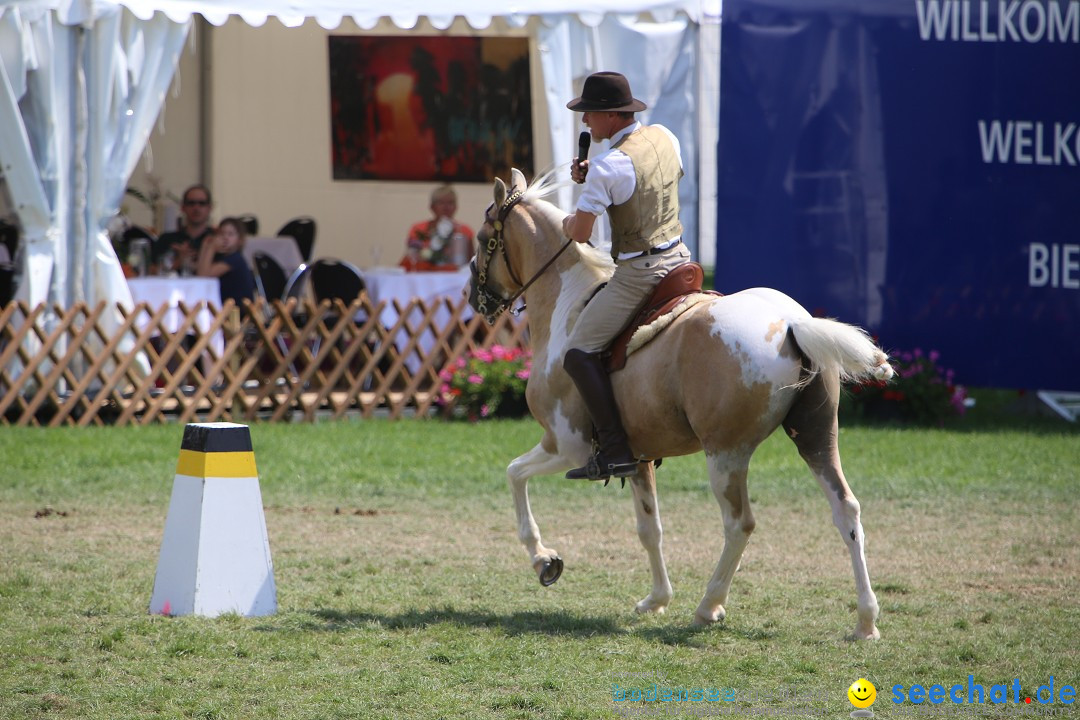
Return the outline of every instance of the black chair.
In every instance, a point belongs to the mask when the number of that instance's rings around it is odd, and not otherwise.
[[[253,255],[256,287],[259,293],[267,303],[276,300],[284,299],[288,278],[284,270],[278,262],[268,254],[256,251]]]
[[[298,270],[290,281],[293,286],[289,292],[296,294],[303,293],[305,284],[310,290],[311,295],[316,303],[339,300],[346,305],[354,301],[366,288],[361,272],[351,263],[333,258],[321,258]],[[366,313],[360,311],[352,319],[358,326],[367,321]],[[331,310],[326,316],[326,320],[332,325],[337,323],[338,317],[335,311]],[[318,355],[322,341],[316,340],[313,350],[314,354]],[[367,340],[368,348],[374,348],[374,340]],[[370,378],[365,381],[365,387],[371,382]]]
[[[347,305],[357,298],[366,288],[361,272],[351,263],[333,258],[321,258],[310,264],[303,264],[296,269],[286,282],[283,298],[302,298],[309,295],[318,303],[325,299],[331,301],[339,299]]]
[[[280,264],[268,254],[260,252],[255,252],[252,257],[254,265],[254,277],[258,294],[264,302],[263,316],[266,323],[270,323],[273,319],[276,310],[270,304],[275,300],[285,300],[289,279]],[[279,333],[274,340],[283,356],[289,353],[289,343],[285,336]],[[290,369],[295,377],[298,373],[295,363],[290,363]],[[294,313],[294,318],[299,316]]]
[[[309,272],[310,267],[302,262],[293,272],[289,277],[286,283],[283,293],[283,299],[296,298],[301,298],[304,293],[305,287]]]
[[[306,216],[302,216],[289,221],[278,231],[277,236],[290,236],[295,239],[301,256],[305,262],[310,261],[315,240],[316,224],[313,218]]]
[[[4,220],[0,220],[0,243],[5,249],[6,261],[0,259],[0,308],[13,300],[15,290],[14,281],[14,268],[19,236],[19,231],[17,226]]]
[[[316,301],[340,299],[345,304],[350,303],[358,297],[366,286],[360,271],[350,263],[332,258],[321,258],[310,265],[310,280],[312,292]]]
[[[0,220],[0,243],[6,247],[11,262],[14,262],[18,246],[19,236],[19,230],[17,226],[5,220]]]
[[[0,307],[7,305],[14,297],[15,290],[14,281],[14,269],[13,265],[6,263],[0,263]]]
[[[257,236],[259,231],[259,221],[253,214],[246,214],[238,217],[238,218],[243,225],[248,236]]]

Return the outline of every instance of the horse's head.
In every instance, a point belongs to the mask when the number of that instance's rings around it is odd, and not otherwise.
[[[507,219],[514,207],[522,198],[527,188],[526,178],[518,169],[513,168],[509,190],[501,178],[496,178],[494,184],[494,202],[485,210],[484,222],[477,235],[476,253],[470,264],[471,278],[468,302],[475,311],[492,323],[499,314],[511,306],[521,292],[523,285],[511,264],[507,253],[504,232]]]

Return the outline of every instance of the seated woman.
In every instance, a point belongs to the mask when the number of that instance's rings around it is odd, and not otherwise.
[[[238,218],[228,217],[221,221],[216,231],[201,245],[197,266],[197,275],[202,276],[219,278],[222,303],[230,298],[243,310],[243,299],[254,299],[256,286],[253,273],[242,253],[246,235],[245,225]]]
[[[454,216],[457,210],[457,198],[455,190],[449,184],[435,188],[431,195],[429,204],[434,218],[415,223],[410,229],[406,241],[406,252],[399,264],[408,271],[453,271],[469,262],[474,234],[470,227],[455,220]]]

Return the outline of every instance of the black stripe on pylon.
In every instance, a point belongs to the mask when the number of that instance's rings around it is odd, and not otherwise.
[[[199,452],[249,452],[253,451],[250,434],[249,426],[230,423],[188,423],[185,428],[181,449]]]

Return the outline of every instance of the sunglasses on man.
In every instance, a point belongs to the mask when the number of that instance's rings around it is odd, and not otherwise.
[[[184,200],[183,204],[187,206],[206,206],[210,205],[209,200]]]

